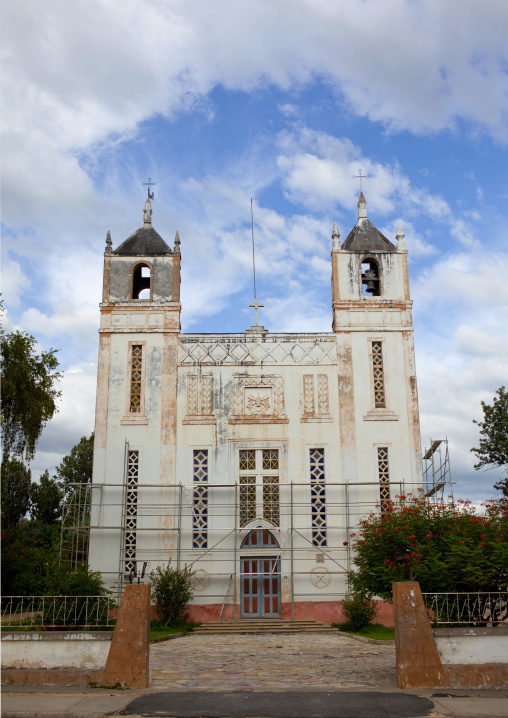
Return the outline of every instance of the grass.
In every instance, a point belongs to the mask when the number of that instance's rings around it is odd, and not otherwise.
[[[368,625],[357,631],[352,630],[347,623],[342,624],[332,624],[334,628],[344,632],[351,633],[361,636],[377,640],[395,640],[395,633],[394,628],[387,627],[378,623]]]
[[[166,627],[161,621],[152,620],[150,623],[150,641],[165,638],[171,635],[191,632],[200,624],[189,622],[180,622]]]

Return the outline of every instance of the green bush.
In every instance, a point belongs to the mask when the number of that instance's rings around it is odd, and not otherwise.
[[[171,567],[171,561],[165,568],[157,567],[155,571],[150,573],[152,588],[152,599],[158,610],[159,617],[163,624],[167,626],[183,621],[185,617],[186,608],[192,597],[192,589],[191,580],[193,573],[188,567],[178,570]]]
[[[91,571],[88,565],[82,564],[73,571],[66,561],[47,563],[45,581],[45,596],[58,597],[50,602],[44,601],[42,621],[44,625],[54,624],[56,626],[81,626],[85,624],[99,625],[107,623],[111,602],[107,600],[90,601],[85,597],[98,596],[106,597],[112,593],[104,587],[100,572]],[[79,597],[75,601],[64,597]]]
[[[468,501],[440,504],[430,503],[422,497],[415,498],[410,495],[397,497],[398,501],[389,503],[383,515],[373,514],[361,521],[359,535],[353,534],[354,563],[359,570],[350,576],[351,589],[361,592],[369,592],[386,600],[392,600],[392,583],[402,581],[419,581],[422,592],[451,592],[506,591],[508,583],[508,503],[506,499],[485,502],[478,513]]]
[[[349,630],[356,632],[370,624],[375,617],[377,612],[377,601],[368,592],[353,592],[350,597],[342,600],[342,610],[347,620],[343,630]]]
[[[1,572],[2,596],[33,596],[46,594],[46,574],[48,565],[58,563],[58,556],[60,537],[60,528],[58,524],[46,525],[36,521],[25,521],[12,528],[3,528],[1,535]]]

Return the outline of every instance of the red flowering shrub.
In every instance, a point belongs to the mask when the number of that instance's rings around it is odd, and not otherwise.
[[[508,500],[486,501],[479,514],[467,501],[459,501],[455,504],[432,504],[423,499],[407,496],[390,503],[384,515],[373,514],[361,521],[361,534],[352,545],[355,551],[353,562],[358,570],[349,577],[352,589],[362,592],[369,591],[390,601],[392,594],[392,583],[396,581],[413,580],[418,581],[423,592],[441,592],[504,591],[508,589]]]

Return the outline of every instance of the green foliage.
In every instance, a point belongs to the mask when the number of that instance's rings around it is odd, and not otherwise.
[[[11,528],[19,524],[25,517],[30,507],[31,491],[31,474],[29,469],[21,460],[14,458],[12,459],[4,458],[1,465],[1,503],[2,523],[4,527]]]
[[[364,627],[357,631],[352,631],[348,629],[347,624],[332,624],[333,627],[344,632],[356,633],[361,636],[377,640],[395,640],[395,632],[394,628],[388,627],[378,623],[374,623]]]
[[[102,579],[101,573],[96,571],[91,571],[87,564],[81,564],[74,571],[68,562],[64,561],[54,561],[47,564],[45,568],[44,595],[81,596],[104,596],[110,593],[104,586]]]
[[[342,600],[342,610],[347,619],[344,630],[351,630],[355,632],[370,624],[375,617],[377,612],[377,602],[370,593],[363,591],[354,591],[349,597]]]
[[[92,479],[94,434],[93,433],[88,437],[82,437],[78,443],[72,448],[70,454],[64,457],[59,465],[56,469],[56,478],[66,485],[73,483],[91,483]]]
[[[384,516],[372,514],[361,522],[361,533],[356,538],[353,533],[355,554],[354,561],[359,571],[350,576],[350,586],[357,591],[368,591],[387,600],[392,600],[392,582],[408,580],[419,581],[422,592],[443,592],[506,591],[508,583],[508,500],[489,501],[482,505],[483,512],[480,516],[468,501],[455,504],[432,504],[421,498],[400,496],[398,503],[390,503]]]
[[[31,510],[31,514],[34,520],[42,522],[44,524],[50,524],[56,522],[61,516],[61,506],[63,493],[58,482],[49,477],[49,473],[47,470],[41,475],[39,483],[33,483],[31,486],[31,499],[32,505]]]
[[[34,521],[26,521],[12,528],[4,527],[1,533],[2,545],[1,567],[2,589],[2,594],[23,596],[32,595],[43,595],[46,591],[46,581],[47,567],[58,562],[60,532],[58,524],[47,525]]]
[[[79,600],[70,602],[63,599],[57,599],[44,605],[42,620],[43,625],[53,624],[64,627],[84,624],[87,611],[91,611],[90,620],[97,623],[105,623],[108,616],[109,605],[106,601],[98,603],[94,602],[87,604],[85,596],[106,596],[111,593],[104,586],[100,572],[91,571],[88,565],[82,564],[74,571],[67,562],[61,561],[60,563],[55,561],[46,565],[44,594],[48,596],[80,596]]]
[[[170,626],[166,626],[162,621],[152,620],[150,623],[150,641],[159,640],[175,634],[186,634],[193,631],[196,626],[201,625],[199,624],[185,621],[175,622]]]
[[[7,458],[11,455],[18,456],[27,460],[33,458],[37,442],[46,423],[57,411],[57,400],[62,393],[55,388],[55,384],[62,376],[61,372],[57,372],[58,362],[55,348],[37,355],[35,351],[36,339],[23,332],[17,331],[7,335],[0,335],[2,394],[2,411],[1,416],[4,454]]]
[[[68,527],[79,525],[83,527],[89,526],[90,510],[90,493],[84,488],[71,484],[91,484],[92,480],[94,433],[87,437],[82,437],[78,443],[72,448],[70,454],[64,457],[56,470],[55,478],[62,482],[65,490],[65,502],[63,508],[64,517],[63,522],[64,529],[62,539],[62,555],[73,556],[73,560],[86,564],[88,553],[88,534],[64,530]]]
[[[179,570],[171,568],[171,562],[164,568],[157,567],[155,571],[150,573],[150,577],[152,585],[152,599],[158,610],[159,616],[164,625],[173,625],[184,620],[187,605],[192,598],[192,588],[191,584],[192,572],[188,567]]]
[[[486,467],[494,468],[499,467],[505,468],[506,476],[495,484],[494,488],[501,490],[505,496],[508,496],[508,393],[503,386],[496,390],[497,397],[493,397],[493,404],[489,405],[482,401],[481,403],[484,415],[484,422],[472,421],[480,427],[480,444],[478,448],[472,448],[471,451],[476,454],[478,461],[475,465],[475,469]]]

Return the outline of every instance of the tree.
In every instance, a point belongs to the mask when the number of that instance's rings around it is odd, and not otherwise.
[[[57,401],[62,393],[54,387],[63,374],[57,371],[58,361],[55,355],[57,350],[52,349],[39,355],[35,353],[36,338],[23,332],[17,332],[0,336],[2,393],[1,424],[2,422],[4,455],[8,458],[11,454],[27,460],[33,458],[37,442],[46,423],[57,411]]]
[[[94,433],[87,437],[82,437],[78,443],[72,448],[70,454],[64,457],[58,467],[56,467],[56,477],[66,485],[74,483],[90,483],[92,482]]]
[[[47,525],[53,523],[61,517],[62,499],[63,493],[59,483],[54,479],[50,479],[48,469],[41,475],[39,483],[33,483],[31,487],[31,503],[32,501],[31,514],[33,519]]]
[[[1,534],[2,541],[1,564],[2,596],[11,596],[43,595],[46,590],[46,578],[49,566],[57,564],[59,559],[60,533],[58,524],[45,525],[40,522],[32,521],[24,521],[12,528],[3,527]]]
[[[191,581],[193,573],[190,568],[176,569],[171,567],[171,560],[165,568],[157,566],[155,571],[149,573],[152,586],[152,599],[157,608],[160,620],[166,625],[175,624],[184,620],[187,606],[191,599],[193,594]]]
[[[484,422],[472,421],[480,427],[480,446],[470,450],[477,455],[478,463],[474,465],[477,470],[483,467],[491,468],[500,467],[505,469],[505,477],[495,484],[494,488],[502,491],[504,495],[508,497],[508,393],[503,385],[496,391],[497,397],[493,397],[493,404],[489,405],[481,401],[484,417]]]
[[[90,521],[90,506],[91,494],[87,488],[76,484],[91,484],[92,480],[94,433],[87,437],[82,437],[78,443],[72,448],[70,454],[64,457],[56,470],[55,478],[61,481],[65,494],[63,509],[63,520],[62,555],[67,555],[73,566],[87,562],[89,534],[86,529]]]
[[[1,508],[3,524],[6,528],[11,528],[18,525],[26,515],[30,507],[31,491],[31,476],[30,471],[23,462],[16,458],[10,459],[6,458],[2,461],[1,468]]]
[[[350,586],[358,592],[371,592],[390,601],[392,595],[392,582],[410,580],[418,581],[423,592],[453,592],[506,591],[508,583],[508,500],[487,501],[480,516],[468,502],[459,501],[457,505],[428,503],[424,498],[399,497],[399,503],[389,503],[383,515],[372,514],[360,522],[360,536],[353,534],[355,554],[354,562],[359,571],[350,576]]]

